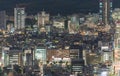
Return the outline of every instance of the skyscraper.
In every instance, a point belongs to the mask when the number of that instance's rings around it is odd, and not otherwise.
[[[25,15],[26,17],[25,12],[25,8],[14,8],[14,23],[15,29],[23,29],[25,26]]]
[[[6,28],[6,12],[4,11],[0,11],[0,29],[5,30]]]
[[[116,22],[116,24],[115,31],[116,29],[114,36],[115,34],[114,41],[114,66],[113,64],[114,68],[113,67],[114,71],[115,74],[119,74],[120,72],[120,23],[118,22]],[[119,76],[120,75],[118,75],[118,76]]]
[[[112,13],[112,0],[100,0],[99,4],[100,10],[99,9],[100,15],[100,22],[101,22],[105,25],[107,25],[111,23],[112,19],[111,15]]]
[[[40,12],[42,13],[38,13],[38,25],[39,29],[40,27],[45,25],[45,24],[49,23],[49,17],[51,16],[44,11]]]

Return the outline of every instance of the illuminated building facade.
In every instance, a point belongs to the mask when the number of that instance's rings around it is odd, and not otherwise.
[[[38,13],[38,25],[39,27],[43,26],[48,23],[49,23],[49,17],[51,16],[44,11],[40,12],[42,13]]]
[[[114,41],[114,62],[113,67],[114,73],[118,76],[120,75],[120,71],[119,73],[120,69],[120,9],[118,8],[117,8],[113,11],[112,15],[114,22],[116,26],[115,28]]]
[[[14,23],[15,29],[23,29],[25,26],[25,15],[26,17],[25,12],[25,8],[14,8]]]
[[[35,59],[40,60],[40,62],[46,63],[46,59],[47,61],[46,57],[47,58],[46,56],[46,52],[47,52],[45,48],[46,47],[40,47],[42,46],[38,47],[37,47],[35,51]]]
[[[114,41],[114,68],[115,74],[119,74],[120,68],[120,23],[118,21],[116,24],[116,28],[114,29],[116,29]]]
[[[101,22],[105,25],[107,25],[111,23],[112,17],[111,18],[112,10],[112,2],[114,1],[110,0],[100,0],[99,4],[100,10],[99,9],[100,15],[100,22]]]

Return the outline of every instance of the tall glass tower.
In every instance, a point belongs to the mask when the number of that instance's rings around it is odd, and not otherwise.
[[[100,22],[101,22],[105,25],[110,24],[112,20],[111,13],[112,15],[112,5],[113,3],[112,2],[114,1],[110,0],[100,0],[99,3],[100,10],[99,8],[100,16]]]

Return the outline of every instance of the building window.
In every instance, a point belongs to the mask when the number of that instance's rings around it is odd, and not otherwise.
[[[110,7],[112,7],[112,2],[110,2]]]
[[[100,10],[100,13],[102,13],[102,10]]]
[[[103,5],[100,1],[100,6],[102,6]]]
[[[120,39],[118,39],[118,48],[120,48]]]

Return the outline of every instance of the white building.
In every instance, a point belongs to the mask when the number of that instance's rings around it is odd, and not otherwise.
[[[120,25],[119,21],[116,21],[116,29],[114,41],[114,63],[113,67],[114,65],[114,70],[116,74],[118,74],[120,69],[120,65],[119,67],[120,63]]]
[[[117,8],[113,11],[112,16],[114,21],[117,22],[115,21],[120,21],[120,9],[118,8]]]
[[[39,29],[40,27],[46,25],[44,24],[49,23],[49,16],[51,16],[44,11],[40,12],[42,13],[38,13],[37,18],[38,16],[38,25]]]
[[[70,34],[75,34],[79,32],[80,26],[80,17],[77,15],[72,15],[70,18],[69,22],[68,20],[68,30]],[[83,23],[84,19],[84,17],[82,20]]]
[[[14,26],[16,30],[19,29],[23,29],[25,26],[25,19],[26,15],[25,12],[25,8],[14,8]]]
[[[113,11],[112,16],[116,26],[115,31],[116,29],[115,33],[114,42],[114,60],[113,69],[115,74],[118,75],[120,70],[120,9],[118,8],[117,8]]]
[[[107,65],[111,65],[111,63],[113,59],[113,53],[109,48],[109,46],[101,46],[102,56],[101,61]]]

